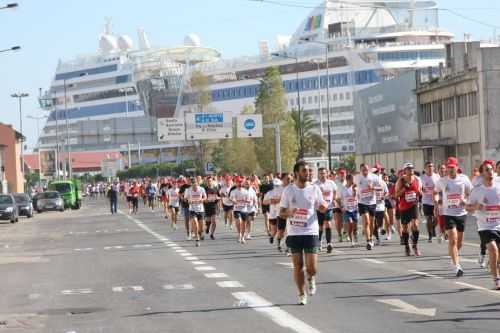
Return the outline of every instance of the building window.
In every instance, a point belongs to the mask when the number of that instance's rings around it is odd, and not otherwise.
[[[294,106],[295,102],[295,99],[290,99],[290,105],[293,106]]]
[[[432,122],[432,105],[431,103],[421,104],[422,118],[422,123],[425,124],[431,124]]]
[[[314,96],[314,102],[317,103],[318,103],[319,99],[318,96]]]
[[[468,104],[469,116],[476,115],[478,114],[478,110],[479,108],[477,100],[477,93],[475,92],[473,92],[468,94]]]
[[[310,95],[308,98],[308,104],[312,104],[313,99]]]
[[[339,100],[342,101],[344,100],[344,94],[343,93],[339,93]]]
[[[350,92],[346,92],[345,94],[345,98],[346,100],[350,100],[351,96],[351,93]]]
[[[308,100],[304,97],[302,97],[302,104],[305,105],[307,101]]]
[[[467,100],[466,95],[458,95],[457,98],[456,103],[457,101],[457,115],[459,118],[463,117],[467,117],[468,113],[467,112]]]
[[[325,95],[321,95],[321,102],[323,103],[325,100]]]
[[[443,120],[450,120],[455,119],[454,100],[454,99],[455,98],[451,97],[443,100]]]
[[[337,94],[333,94],[333,101],[337,101]]]
[[[442,100],[438,100],[440,101],[433,102],[432,105],[432,114],[433,122],[440,122],[442,119]]]

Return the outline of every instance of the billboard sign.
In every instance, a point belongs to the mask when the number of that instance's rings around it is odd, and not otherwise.
[[[414,72],[401,73],[399,77],[391,80],[383,81],[375,86],[357,92],[355,112],[355,133],[356,153],[363,154],[381,153],[405,150],[409,148],[409,142],[416,140],[418,136],[417,103],[415,91],[416,87],[415,74]]]
[[[179,118],[158,118],[157,124],[158,142],[175,141],[185,141],[185,124],[183,119]]]
[[[249,114],[245,115],[237,115],[237,137],[242,138],[254,138],[263,137],[262,115],[258,114]]]
[[[186,135],[187,140],[207,140],[231,138],[233,135],[232,112],[220,112],[216,113],[190,113],[185,115],[186,119]]]

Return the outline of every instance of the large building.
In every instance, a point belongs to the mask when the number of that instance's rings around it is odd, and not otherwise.
[[[469,174],[474,167],[478,167],[484,159],[500,160],[500,47],[493,45],[483,45],[479,42],[461,42],[448,44],[446,48],[446,67],[442,68],[439,75],[427,82],[417,81],[417,91],[419,123],[418,139],[413,144],[423,149],[423,159],[440,163],[448,156],[456,156],[465,172]]]
[[[22,134],[17,131],[10,125],[0,123],[0,193],[15,192],[24,192],[24,179],[22,171],[21,146],[23,144],[24,138]]]

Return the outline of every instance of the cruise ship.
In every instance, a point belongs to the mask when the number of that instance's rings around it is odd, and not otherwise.
[[[396,77],[403,71],[421,68],[438,68],[445,60],[445,44],[453,38],[453,34],[439,27],[437,4],[433,1],[403,1],[331,0],[322,2],[309,12],[292,36],[277,36],[275,45],[260,40],[257,55],[225,60],[214,50],[202,47],[196,35],[186,36],[183,46],[170,48],[151,48],[144,30],[139,31],[139,47],[135,49],[130,37],[113,34],[109,22],[100,38],[98,54],[59,63],[49,90],[39,96],[43,108],[51,113],[39,139],[41,150],[55,149],[58,137],[60,145],[76,150],[130,150],[131,144],[137,152],[133,158],[145,163],[160,161],[179,162],[193,155],[190,142],[159,143],[156,134],[156,118],[181,117],[197,107],[190,104],[188,81],[194,69],[201,70],[210,80],[211,110],[239,113],[247,106],[253,106],[258,93],[260,80],[269,66],[277,66],[282,76],[288,110],[294,110],[299,106],[317,120],[319,133],[326,138],[329,115],[332,137],[331,152],[338,156],[355,153],[353,101],[359,91]],[[188,64],[192,50],[201,50],[202,60]],[[326,66],[326,54],[328,54],[328,70]]]

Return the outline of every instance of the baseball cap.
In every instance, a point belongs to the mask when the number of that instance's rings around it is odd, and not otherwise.
[[[446,164],[447,168],[458,168],[458,160],[454,157],[449,157],[447,160]]]
[[[340,174],[344,174],[345,175],[346,174],[346,170],[344,169],[339,169],[338,172]]]
[[[403,169],[409,169],[407,168],[414,169],[414,165],[410,162],[406,162],[405,164],[404,162]]]
[[[495,167],[495,161],[491,160],[484,160],[481,165],[483,166],[486,165],[491,165],[494,169]]]

